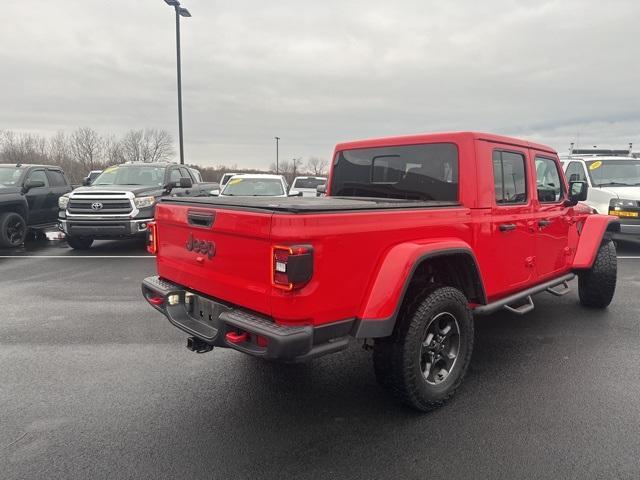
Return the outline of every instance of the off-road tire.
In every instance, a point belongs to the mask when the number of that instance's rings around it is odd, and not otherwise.
[[[11,212],[8,212],[0,214],[0,247],[17,247],[23,244],[25,240],[27,232],[27,228],[26,223],[23,217],[17,213]]]
[[[79,237],[67,236],[66,239],[68,245],[72,248],[78,250],[86,250],[90,248],[94,240],[93,238],[87,237]]]
[[[593,265],[591,269],[579,272],[578,277],[579,297],[581,305],[591,308],[606,308],[611,302],[615,292],[617,275],[617,264],[616,249],[613,241],[607,241],[600,246]]]
[[[374,370],[379,383],[401,402],[413,408],[423,411],[428,411],[441,406],[452,396],[461,383],[468,368],[472,353],[474,339],[473,316],[468,306],[468,300],[460,290],[450,287],[438,287],[422,295],[402,313],[391,337],[376,339],[373,355]],[[438,384],[429,383],[422,370],[421,359],[425,337],[433,319],[444,311],[455,316],[459,331],[459,343],[458,354],[448,376]]]

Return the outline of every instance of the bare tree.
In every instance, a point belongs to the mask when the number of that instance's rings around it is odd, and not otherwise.
[[[174,156],[173,141],[172,137],[166,130],[160,129],[145,129],[143,137],[143,161],[148,162],[152,162],[165,161],[170,159]]]
[[[105,159],[106,165],[114,165],[126,162],[125,161],[125,158],[123,146],[123,142],[117,139],[114,135],[109,135],[105,140],[104,148],[105,152]]]
[[[156,162],[169,160],[174,154],[172,137],[167,131],[155,129],[143,129],[138,130],[131,130],[126,133],[122,141],[122,149],[123,155],[126,161],[137,162]]]
[[[328,166],[328,160],[316,157],[310,157],[307,161],[307,170],[315,176],[320,176],[325,174]]]
[[[86,171],[93,170],[101,166],[104,142],[102,138],[96,131],[89,127],[81,127],[73,132],[70,139],[70,148],[73,158],[83,166]]]

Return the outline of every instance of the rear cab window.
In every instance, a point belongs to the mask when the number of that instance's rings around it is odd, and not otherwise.
[[[526,159],[524,154],[516,152],[503,150],[494,150],[492,156],[495,196],[495,203],[499,206],[527,204],[528,199],[526,165]]]
[[[330,188],[332,196],[382,198],[428,201],[457,202],[459,198],[459,157],[457,145],[450,143],[425,144],[368,148],[339,151],[335,156]]]

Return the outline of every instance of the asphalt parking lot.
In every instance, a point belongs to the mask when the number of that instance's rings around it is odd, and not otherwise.
[[[140,298],[140,280],[154,272],[154,262],[140,243],[99,242],[88,252],[73,252],[62,242],[38,241],[16,251],[0,251],[0,290],[3,312],[0,333],[0,477],[10,479],[41,478],[266,478],[556,478],[639,478],[640,467],[640,247],[623,247],[619,252],[619,283],[614,303],[607,311],[590,311],[579,306],[575,291],[565,297],[536,296],[536,310],[523,318],[504,312],[476,320],[476,347],[469,374],[452,402],[431,414],[418,414],[394,403],[376,384],[369,354],[355,344],[347,351],[300,365],[270,365],[236,352],[218,349],[202,356],[185,349],[185,337]]]

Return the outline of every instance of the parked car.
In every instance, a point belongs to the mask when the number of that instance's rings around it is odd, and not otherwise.
[[[106,169],[93,182],[90,186],[81,187],[59,199],[59,229],[65,233],[68,245],[75,249],[89,249],[95,239],[120,239],[146,235],[148,223],[153,219],[156,203],[162,198],[170,196],[209,196],[211,190],[219,188],[217,183],[204,183],[198,182],[190,169],[184,166],[166,162],[152,163],[143,163],[137,162],[113,166]]]
[[[222,176],[219,183],[220,184],[220,188],[223,188],[232,177],[238,175],[238,173],[233,173],[229,172],[222,175]]]
[[[318,193],[317,187],[326,184],[327,179],[324,177],[314,177],[305,176],[301,177],[296,177],[293,182],[289,191],[290,196],[316,197]]]
[[[586,182],[589,186],[588,194],[585,203],[600,213],[614,216],[620,218],[620,232],[615,233],[614,239],[640,242],[640,158],[617,156],[573,156],[563,159],[565,174],[569,180]]]
[[[23,244],[29,230],[42,230],[55,226],[57,222],[59,197],[71,191],[71,186],[63,171],[59,167],[44,165],[10,164],[0,164],[0,247],[15,247]]]
[[[148,248],[156,254],[158,275],[143,280],[142,289],[146,300],[189,336],[188,347],[200,353],[221,346],[270,360],[300,361],[343,350],[354,337],[373,350],[374,369],[380,383],[401,401],[421,411],[438,407],[453,395],[468,369],[474,342],[474,316],[505,309],[513,314],[522,315],[534,309],[533,294],[547,292],[560,297],[570,291],[569,282],[577,276],[580,303],[589,308],[606,308],[612,300],[616,284],[616,251],[610,237],[619,227],[616,217],[595,214],[578,204],[588,194],[586,182],[566,183],[556,151],[546,146],[498,135],[466,132],[397,137],[344,143],[336,146],[326,197],[298,198],[173,198],[158,205]]]
[[[261,196],[274,197],[287,197],[287,185],[286,181],[282,175],[262,174],[243,174],[241,175],[236,175],[229,179],[220,192],[219,197],[240,196],[248,196],[257,197]]]

